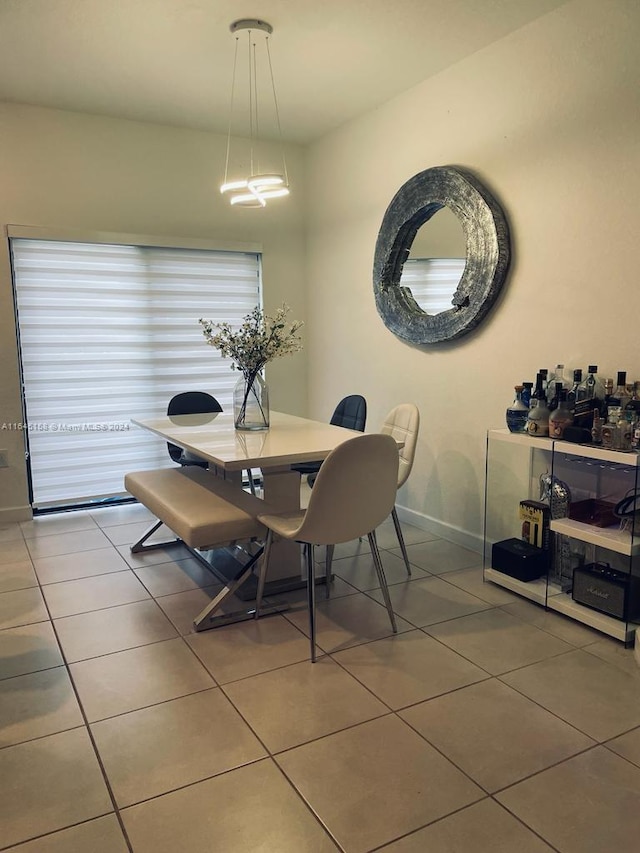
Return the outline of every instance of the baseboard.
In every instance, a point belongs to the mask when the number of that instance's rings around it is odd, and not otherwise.
[[[408,508],[397,505],[396,509],[400,520],[424,530],[428,531],[441,538],[452,542],[463,547],[481,554],[483,553],[483,537],[433,518]]]
[[[5,524],[32,520],[33,516],[32,510],[30,506],[24,506],[22,507],[16,507],[0,508],[0,524]]]

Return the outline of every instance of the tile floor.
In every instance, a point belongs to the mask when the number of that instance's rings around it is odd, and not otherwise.
[[[222,853],[363,853],[380,849],[388,853],[636,853],[640,848],[640,673],[630,649],[483,581],[478,555],[405,524],[413,575],[408,580],[391,524],[378,531],[400,633],[392,637],[366,543],[353,542],[337,549],[332,599],[319,596],[318,639],[322,654],[315,666],[310,665],[304,593],[291,594],[289,612],[194,635],[190,621],[219,588],[211,574],[180,547],[133,557],[127,548],[149,521],[145,508],[133,505],[45,517],[0,528],[0,849],[19,853],[177,853],[194,850]]]

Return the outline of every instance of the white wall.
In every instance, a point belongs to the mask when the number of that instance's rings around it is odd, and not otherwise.
[[[512,400],[514,383],[535,378],[536,369],[562,362],[571,369],[596,362],[606,376],[626,368],[631,379],[640,379],[640,354],[637,343],[640,294],[637,278],[640,110],[640,63],[636,60],[640,33],[640,5],[634,0],[575,0],[319,141],[309,152],[309,199],[309,416],[327,417],[339,396],[361,391],[369,401],[368,429],[374,429],[388,409],[402,401],[416,401],[423,417],[415,469],[399,500],[417,520],[436,522],[435,529],[471,545],[482,532],[485,429],[504,426],[504,410]],[[513,258],[509,281],[499,303],[478,330],[454,344],[415,349],[395,338],[383,325],[374,305],[371,274],[375,239],[386,207],[399,186],[422,169],[449,163],[473,170],[501,201],[511,226]]]
[[[185,238],[200,238],[221,242],[253,242],[262,244],[265,305],[268,311],[285,301],[292,307],[292,318],[305,319],[304,258],[304,230],[305,200],[303,150],[296,146],[286,148],[292,195],[263,210],[231,209],[218,192],[224,161],[226,138],[202,132],[4,103],[0,107],[0,223]],[[0,255],[0,426],[22,420],[10,273],[6,244],[1,244]],[[28,504],[23,435],[8,429],[0,430],[0,449],[8,449],[10,466],[0,470],[0,519],[22,518]],[[303,415],[306,409],[306,352],[271,363],[268,370],[273,408]]]

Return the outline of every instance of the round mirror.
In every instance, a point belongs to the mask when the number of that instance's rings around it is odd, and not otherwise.
[[[429,169],[411,178],[395,195],[385,213],[376,244],[373,277],[376,306],[386,326],[400,338],[414,344],[432,344],[455,339],[469,332],[479,324],[495,301],[506,278],[510,256],[508,227],[502,210],[490,193],[469,173],[452,165]],[[425,296],[418,294],[418,286],[412,279],[419,261],[435,261],[444,250],[444,259],[449,261],[448,282],[441,301],[434,300],[436,274],[433,263],[421,264],[431,268]],[[437,249],[438,233],[453,235],[452,216],[462,230],[464,253],[456,247],[454,236],[443,238],[444,249]]]

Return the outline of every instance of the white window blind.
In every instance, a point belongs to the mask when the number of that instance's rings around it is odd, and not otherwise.
[[[172,465],[164,443],[130,423],[131,417],[164,415],[170,398],[181,391],[202,390],[214,395],[225,410],[231,407],[232,391],[239,374],[230,370],[230,362],[206,344],[198,320],[202,317],[236,324],[261,301],[259,254],[26,239],[11,239],[34,507],[81,503],[125,494],[122,481],[126,472]]]
[[[422,310],[428,314],[434,315],[452,308],[452,298],[462,277],[465,265],[465,258],[429,258],[411,259],[405,261],[401,278],[401,284],[410,288],[414,298]]]

